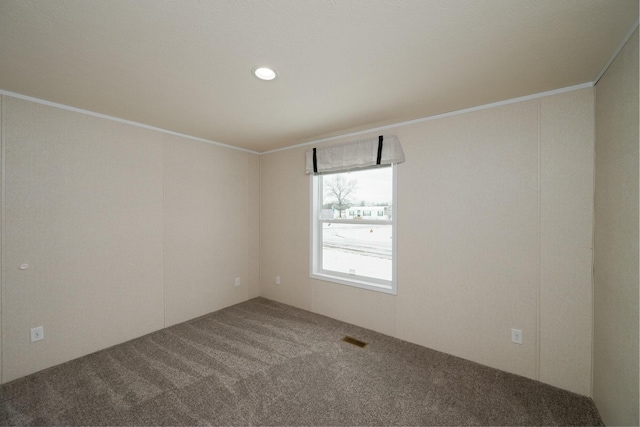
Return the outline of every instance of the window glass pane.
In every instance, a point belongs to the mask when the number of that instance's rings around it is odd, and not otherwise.
[[[370,277],[390,281],[392,280],[392,225],[345,224],[339,223],[323,223],[322,228],[322,269],[347,274]]]
[[[326,175],[322,178],[322,186],[320,219],[356,219],[379,220],[390,220],[392,212],[392,170],[390,166],[380,168]]]
[[[394,294],[396,294],[396,264],[393,241],[396,224],[393,215],[395,168],[390,166],[349,172],[313,176],[312,219],[312,244],[311,277],[317,279]]]

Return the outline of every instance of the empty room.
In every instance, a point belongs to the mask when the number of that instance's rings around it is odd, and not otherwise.
[[[640,425],[639,33],[639,0],[0,0],[0,425]]]

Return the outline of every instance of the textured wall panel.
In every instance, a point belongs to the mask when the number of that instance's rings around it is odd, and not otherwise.
[[[594,121],[594,89],[584,89],[541,99],[541,172],[540,331],[540,380],[547,383],[585,395],[591,396],[592,302],[593,191]]]
[[[638,104],[638,30],[635,33],[596,86],[595,248],[594,281],[594,354],[593,396],[604,422],[609,425],[638,425],[640,421],[639,406],[639,356],[638,327],[639,323],[638,300],[639,295],[638,200],[639,117]]]
[[[163,235],[162,142],[155,132],[4,96],[5,168],[5,186],[3,244],[3,382],[127,340],[163,327]],[[29,328],[44,326],[44,341],[29,343]],[[24,263],[30,265],[25,271],[17,267]]]
[[[248,158],[255,155],[202,142],[192,142],[185,144],[181,138],[167,136],[165,144],[164,190],[165,196],[165,226],[164,230],[165,248],[165,258],[166,326],[172,325],[246,300],[249,294],[248,193]],[[240,277],[241,286],[234,286],[235,277]]]
[[[401,338],[487,365],[532,378],[536,378],[538,261],[538,101],[530,101],[434,121],[400,130],[399,136],[406,149],[407,163],[399,166],[399,286],[397,329]],[[522,329],[523,345],[511,344],[511,328]]]

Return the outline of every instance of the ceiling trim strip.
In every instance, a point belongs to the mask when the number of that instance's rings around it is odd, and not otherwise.
[[[132,121],[86,110],[36,98],[0,89],[0,95],[3,95],[32,102],[62,109],[108,120],[130,125],[175,136],[186,138],[192,140],[208,143],[222,147],[241,151],[253,154],[261,154],[251,150],[222,143],[215,141],[189,135]]]
[[[596,82],[588,82],[581,84],[525,96],[501,101],[421,118],[373,128],[302,143],[263,152],[258,152],[218,142],[140,123],[86,110],[7,91],[0,89],[0,95],[8,96],[45,105],[109,120],[189,139],[258,155],[268,154],[341,139],[370,133],[383,131],[399,127],[406,126],[487,109],[540,98],[586,88],[593,87]]]
[[[422,123],[429,121],[468,113],[472,112],[511,104],[540,98],[586,88],[593,87],[595,82],[587,82],[585,83],[525,96],[483,105],[468,108],[412,120],[359,131],[307,142],[259,153],[262,155],[317,144],[370,133],[383,131],[399,127]]]
[[[638,28],[640,20],[636,20],[635,24],[634,24],[629,32],[622,42],[612,55],[609,60],[594,79],[594,85],[598,83],[598,82],[611,65],[615,59],[624,47],[636,30]]]

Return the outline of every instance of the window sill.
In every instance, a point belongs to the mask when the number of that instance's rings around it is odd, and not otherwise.
[[[344,285],[373,291],[385,293],[393,295],[397,295],[397,290],[390,284],[383,284],[367,281],[366,278],[355,276],[354,279],[325,273],[310,273],[310,278]]]

